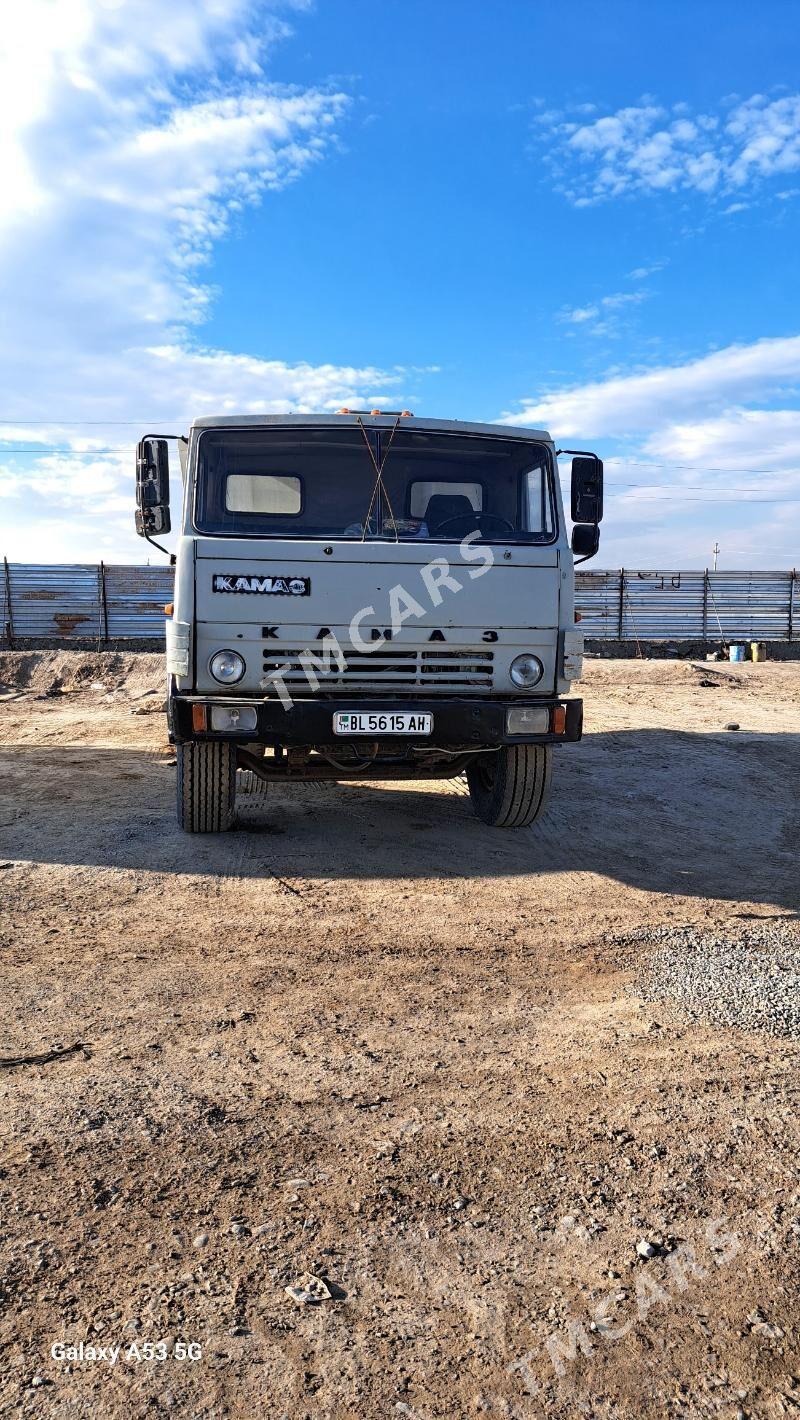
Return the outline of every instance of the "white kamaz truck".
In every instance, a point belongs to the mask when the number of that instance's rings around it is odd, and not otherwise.
[[[219,832],[234,825],[237,770],[247,770],[269,784],[360,777],[416,780],[465,775],[476,814],[492,827],[516,828],[533,823],[547,804],[553,746],[582,737],[582,701],[565,697],[581,670],[582,636],[575,626],[573,554],[581,561],[597,552],[602,506],[602,464],[595,454],[572,450],[571,539],[565,522],[553,441],[545,431],[417,418],[408,413],[340,410],[337,414],[200,418],[178,442],[183,490],[173,604],[167,608],[168,720],[177,756],[178,823],[188,832]],[[137,448],[137,531],[151,542],[169,530],[169,437],[151,434]]]

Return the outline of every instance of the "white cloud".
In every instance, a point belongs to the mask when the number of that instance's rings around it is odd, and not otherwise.
[[[756,409],[736,408],[714,417],[673,423],[644,441],[642,448],[644,457],[661,460],[676,465],[695,465],[728,473],[750,468],[757,474],[753,482],[763,489],[769,486],[764,476],[766,470],[779,470],[782,476],[775,487],[778,491],[787,487],[784,475],[788,472],[797,483],[800,494],[800,409]]]
[[[736,185],[747,181],[754,172],[766,176],[798,170],[800,166],[800,95],[792,95],[770,102],[760,95],[755,95],[732,111],[725,129],[740,148],[731,165],[731,180]]]
[[[618,438],[634,434],[647,434],[684,418],[724,409],[737,402],[746,403],[800,382],[800,336],[766,339],[747,345],[733,345],[682,365],[657,367],[633,374],[621,375],[555,391],[525,403],[518,413],[506,416],[506,422],[551,427],[561,438]]]
[[[538,122],[556,148],[555,158],[564,192],[577,206],[637,192],[692,190],[710,197],[737,191],[756,182],[800,170],[800,94],[775,99],[756,95],[719,114],[692,114],[687,105],[674,105],[672,114],[651,100],[581,124],[554,115],[551,124]]]
[[[626,305],[637,304],[641,303],[646,297],[645,293],[640,291],[625,293],[616,293],[604,296],[600,303],[602,308],[610,310],[616,310]]]
[[[263,75],[273,45],[285,32],[290,0],[57,0],[25,0],[8,27],[0,71],[0,265],[4,275],[3,338],[0,347],[1,416],[19,421],[2,432],[17,442],[84,447],[86,431],[70,425],[94,420],[101,445],[116,446],[137,434],[112,428],[113,420],[140,419],[182,430],[194,414],[237,409],[274,411],[333,407],[403,383],[405,372],[286,362],[203,348],[195,333],[214,296],[201,279],[212,246],[247,207],[330,157],[350,101],[346,92],[325,87],[293,89],[271,85]],[[96,499],[130,495],[131,476],[113,454],[88,470],[84,461],[14,459],[7,453],[0,477],[7,491],[27,487],[27,495],[6,500],[18,519],[6,551],[17,557],[24,522],[42,518],[52,501],[76,508],[85,489]],[[125,532],[124,549],[129,557],[141,556],[141,545]],[[71,544],[65,524],[62,555]]]
[[[584,306],[563,308],[557,315],[559,322],[569,325],[589,326],[593,335],[616,335],[621,333],[622,328],[617,316],[625,307],[638,305],[648,297],[645,291],[638,290],[632,292],[612,293],[599,298],[594,302]]]
[[[661,270],[668,264],[666,259],[637,267],[628,273],[629,279],[637,281],[642,281],[647,279]]]
[[[565,308],[559,314],[558,319],[565,323],[580,324],[594,320],[599,314],[599,306],[595,304],[583,307]]]
[[[504,423],[550,429],[558,442],[598,448],[607,465],[606,496],[602,564],[629,563],[684,567],[705,565],[714,537],[724,537],[727,566],[791,566],[796,563],[800,529],[800,409],[795,407],[800,376],[800,338],[796,336],[729,347],[680,365],[666,366],[551,391],[503,418]]]
[[[203,314],[210,296],[198,279],[198,269],[241,206],[257,201],[265,188],[282,186],[326,154],[333,128],[349,102],[344,94],[317,89],[295,92],[276,90],[260,79],[227,73],[249,20],[271,17],[255,0],[218,0],[212,7],[176,0],[167,8],[148,0],[111,5],[85,0],[60,0],[59,6],[28,0],[16,49],[6,48],[7,72],[0,80],[9,110],[6,168],[0,170],[5,194],[0,255],[11,295],[10,319],[16,359],[29,357],[38,369],[43,351],[50,351],[53,371],[61,365],[65,349],[117,352],[149,345],[170,326],[192,324]],[[43,50],[34,67],[30,94],[16,112],[3,85],[34,55],[40,42]],[[19,187],[9,181],[9,174],[25,173]],[[48,20],[55,13],[61,19],[50,31]]]

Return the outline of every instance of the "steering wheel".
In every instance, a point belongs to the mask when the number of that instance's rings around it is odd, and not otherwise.
[[[483,531],[483,523],[487,522],[500,525],[499,532],[507,531],[513,535],[515,531],[513,524],[507,519],[499,515],[487,512],[474,511],[455,515],[443,520],[430,535],[433,540],[446,528],[454,523],[464,525],[464,535],[475,530]]]

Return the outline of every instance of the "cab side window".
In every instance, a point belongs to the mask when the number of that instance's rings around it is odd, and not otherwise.
[[[541,464],[525,472],[523,485],[524,495],[524,507],[526,522],[526,530],[533,535],[548,538],[552,537],[555,525],[550,485],[546,468]]]

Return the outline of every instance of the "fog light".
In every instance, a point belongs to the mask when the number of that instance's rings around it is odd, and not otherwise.
[[[246,670],[244,659],[236,652],[229,650],[220,650],[211,657],[209,664],[209,668],[214,679],[223,684],[233,684],[240,681]]]
[[[545,734],[549,731],[549,708],[543,707],[517,707],[509,708],[506,713],[506,734],[511,735],[522,735]]]
[[[512,662],[510,668],[510,676],[515,685],[526,688],[536,685],[541,679],[544,673],[543,664],[539,658],[532,654],[526,653],[516,657]]]
[[[242,732],[255,730],[257,723],[257,712],[255,706],[211,706],[211,727],[213,731],[230,732]]]

